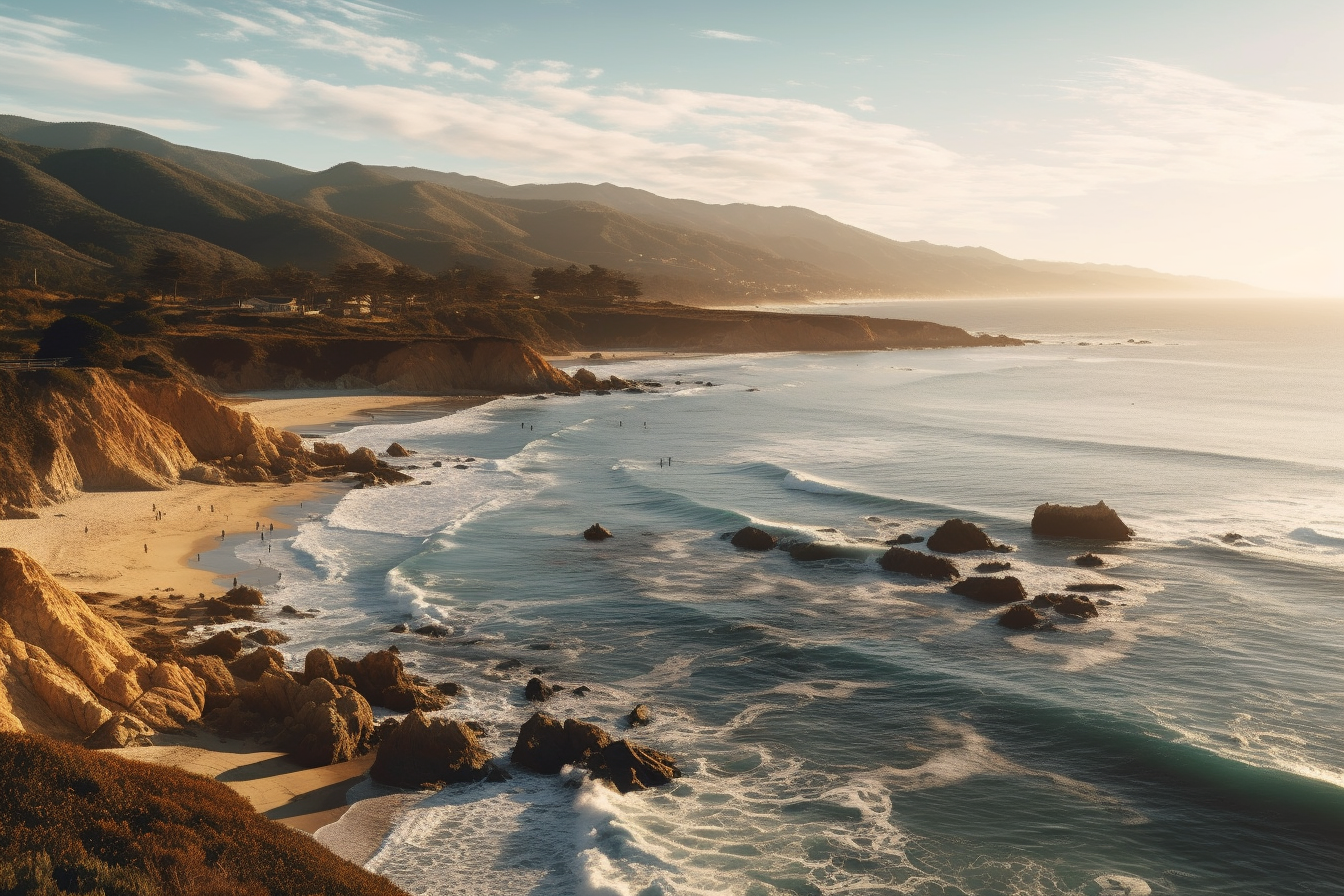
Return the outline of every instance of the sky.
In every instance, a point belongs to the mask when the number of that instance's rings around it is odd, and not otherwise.
[[[609,182],[702,201],[804,206],[895,239],[987,246],[1014,257],[1124,264],[1231,279],[1296,294],[1344,296],[1344,6],[1337,0],[809,0],[507,0],[375,2],[371,0],[0,0],[0,112],[50,120],[99,120],[139,128],[171,141],[277,160],[315,171],[348,160],[456,171],[509,182]]]

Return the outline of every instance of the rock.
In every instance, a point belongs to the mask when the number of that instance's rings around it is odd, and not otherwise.
[[[589,360],[599,360],[603,358],[603,354],[600,352],[594,352],[589,355]]]
[[[572,375],[574,379],[581,389],[586,390],[594,390],[598,388],[599,380],[597,376],[591,371],[585,368],[581,368]]]
[[[595,523],[583,532],[583,537],[590,541],[600,541],[614,537],[611,532],[599,524]]]
[[[290,640],[289,636],[277,630],[271,629],[262,629],[249,633],[246,637],[246,639],[258,644],[270,646],[286,643]]]
[[[462,463],[454,464],[454,469],[465,470],[470,469],[467,465]]]
[[[1116,583],[1079,583],[1066,586],[1066,590],[1072,592],[1087,593],[1120,591],[1125,590],[1124,586]]]
[[[572,751],[562,723],[544,712],[537,712],[523,724],[511,755],[511,761],[515,764],[546,774],[557,774],[564,765],[572,763],[577,758]]]
[[[982,573],[991,573],[1005,571],[1012,568],[1012,563],[1001,561],[990,561],[978,564],[975,568],[976,571]]]
[[[1077,618],[1093,618],[1098,616],[1099,611],[1090,599],[1084,596],[1075,594],[1063,595],[1061,599],[1053,604],[1055,611],[1061,614]]]
[[[511,671],[522,667],[523,663],[516,659],[508,659],[497,663],[494,667],[494,671]]]
[[[320,678],[336,683],[341,674],[338,667],[337,660],[329,651],[323,648],[315,648],[307,653],[305,660],[304,669],[301,679],[305,684]]]
[[[324,679],[318,679],[302,687],[291,681],[284,684],[290,696],[290,712],[284,717],[281,731],[275,740],[276,744],[289,752],[296,761],[308,767],[319,767],[350,760],[367,751],[374,728],[372,709],[362,696],[352,689],[336,685]]]
[[[480,746],[473,731],[460,721],[426,717],[420,710],[414,710],[396,728],[383,736],[370,775],[377,782],[388,785],[411,788],[434,788],[454,783],[479,781],[490,775],[492,755]]]
[[[431,466],[437,468],[442,468],[444,462],[436,460],[432,462]]]
[[[1053,607],[1063,600],[1067,599],[1069,595],[1054,593],[1045,593],[1035,596],[1032,600],[1031,605],[1038,608],[1047,607]]]
[[[1104,559],[1096,554],[1090,552],[1073,558],[1073,562],[1082,567],[1100,567],[1105,565]]]
[[[641,703],[635,706],[627,716],[627,721],[630,727],[638,727],[645,726],[651,723],[652,719],[651,709],[645,704]]]
[[[1036,628],[1044,624],[1044,619],[1037,611],[1027,604],[1023,603],[1016,603],[998,617],[998,624],[1008,628],[1018,630]]]
[[[148,738],[155,734],[154,729],[137,717],[124,712],[116,712],[83,742],[87,749],[117,749],[132,746],[148,745]]]
[[[572,691],[573,695],[581,697],[591,692],[591,688],[587,686],[578,686]]]
[[[272,647],[264,646],[242,656],[227,665],[229,669],[236,677],[253,682],[259,680],[263,674],[269,671],[288,677],[284,664],[284,657]]]
[[[853,546],[815,542],[808,542],[789,545],[783,549],[795,560],[804,562],[836,559],[862,559],[866,556],[866,552]]]
[[[378,459],[372,450],[366,447],[362,447],[349,454],[348,458],[343,467],[343,471],[351,473],[371,473],[379,467]]]
[[[1010,549],[1003,545],[997,545],[975,524],[959,519],[951,519],[942,524],[928,540],[927,544],[930,549],[942,553],[958,554],[976,551],[1005,551]]]
[[[265,602],[263,594],[257,589],[249,586],[241,585],[231,589],[220,598],[223,603],[237,607],[262,606]]]
[[[599,752],[603,763],[602,771],[593,770],[596,776],[608,778],[622,794],[664,785],[681,776],[674,759],[670,755],[634,744],[624,740],[612,742]]]
[[[221,631],[206,640],[188,648],[186,652],[192,656],[212,656],[217,657],[226,662],[233,660],[241,653],[243,646],[243,641],[237,634],[231,631]]]
[[[524,695],[527,700],[533,702],[544,702],[552,697],[555,692],[555,688],[545,685],[540,678],[533,677],[526,683]]]
[[[878,561],[879,565],[887,571],[903,573],[926,579],[939,580],[952,580],[961,576],[958,568],[950,560],[901,547],[891,547]]]
[[[1244,536],[1235,532],[1228,532],[1222,536],[1222,541],[1226,543],[1231,544],[1244,539]]]
[[[1025,600],[1028,596],[1019,579],[1011,576],[1003,577],[970,577],[951,586],[949,590],[953,593],[982,602],[999,604]]]
[[[410,630],[406,623],[398,623],[390,629],[390,633],[396,633],[401,634],[408,633]]]
[[[313,445],[312,452],[320,466],[344,466],[349,459],[350,455],[347,449],[340,444],[328,442],[317,442]]]
[[[435,623],[431,623],[414,629],[415,634],[433,638],[441,638],[446,637],[452,633],[452,629],[447,626]]]
[[[218,599],[208,599],[201,605],[201,609],[208,617],[225,621],[234,620],[254,620],[256,616],[255,608],[248,606],[236,606],[228,604]]]
[[[396,654],[389,650],[370,652],[365,658],[356,663],[352,674],[358,690],[371,704],[402,712],[409,712],[414,710],[433,711],[443,708],[448,702],[446,696],[433,688],[417,683],[406,676],[402,662]]]
[[[310,612],[301,612],[291,605],[283,605],[279,614],[297,618],[311,618],[317,614]]]
[[[386,454],[391,457],[402,458],[406,458],[411,456],[413,452],[409,451],[398,443],[394,441],[388,448]]]
[[[1116,512],[1102,501],[1090,506],[1068,506],[1045,503],[1036,508],[1032,519],[1032,531],[1034,535],[1047,537],[1076,538],[1109,541],[1128,541],[1135,533],[1121,519]]]
[[[776,537],[758,528],[751,526],[747,526],[737,531],[731,538],[731,544],[742,549],[756,551],[766,551],[774,548],[778,541]]]
[[[906,533],[902,533],[885,543],[891,545],[906,545],[910,544],[921,543],[925,541],[924,537],[914,536]]]
[[[456,696],[462,692],[462,688],[458,683],[447,681],[434,685],[435,689],[442,694],[448,697],[452,697]]]
[[[229,706],[239,693],[235,679],[220,657],[212,655],[203,655],[186,659],[186,667],[204,683],[205,689],[203,711],[208,713]]]

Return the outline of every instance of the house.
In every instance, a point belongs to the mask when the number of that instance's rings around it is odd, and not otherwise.
[[[290,314],[297,313],[299,309],[297,299],[279,296],[259,296],[245,299],[242,307],[263,314]]]

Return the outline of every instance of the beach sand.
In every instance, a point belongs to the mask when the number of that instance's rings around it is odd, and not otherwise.
[[[30,554],[66,586],[82,594],[100,613],[119,622],[130,636],[153,635],[181,637],[188,623],[171,615],[175,603],[193,603],[201,593],[213,597],[230,586],[235,575],[249,582],[266,581],[265,572],[229,558],[232,552],[210,553],[272,530],[280,537],[293,531],[292,515],[276,511],[305,503],[328,504],[350,487],[347,483],[309,482],[290,485],[271,484],[219,486],[184,482],[167,491],[84,493],[67,502],[40,510],[40,519],[0,521],[0,545],[18,548]],[[372,755],[329,767],[308,770],[256,741],[224,739],[202,729],[185,734],[158,734],[152,740],[155,745],[115,751],[124,757],[177,767],[218,780],[246,797],[262,814],[310,834],[340,819],[347,812],[346,791],[362,781],[375,797],[361,802],[359,811],[322,840],[338,854],[362,863],[374,853],[403,807],[423,795],[381,789],[366,783]],[[482,403],[489,398],[420,399],[406,396],[322,395],[302,398],[240,399],[231,402],[272,427],[295,429],[310,425],[337,429],[335,421],[349,425],[374,412],[399,419],[436,416]],[[169,610],[157,618],[119,604],[138,595],[153,597]]]

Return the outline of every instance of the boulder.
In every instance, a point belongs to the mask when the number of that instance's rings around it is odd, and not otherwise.
[[[511,757],[512,763],[546,774],[558,773],[564,765],[580,765],[611,743],[611,737],[597,725],[571,718],[563,723],[544,712],[536,712],[522,727]]]
[[[243,607],[260,606],[265,603],[264,596],[258,589],[244,585],[239,585],[226,592],[219,600],[226,604],[236,607]]]
[[[1125,524],[1114,510],[1101,501],[1095,505],[1085,506],[1070,506],[1045,503],[1036,508],[1032,520],[1032,531],[1034,535],[1046,537],[1073,538],[1109,541],[1127,541],[1133,537],[1134,531]]]
[[[985,603],[1000,604],[1026,600],[1028,596],[1019,579],[1011,576],[997,577],[970,577],[952,585],[949,590],[953,593]]]
[[[599,524],[595,523],[583,532],[583,537],[590,541],[600,541],[614,537],[611,532]]]
[[[260,629],[249,633],[246,637],[247,640],[261,645],[271,646],[286,643],[290,640],[289,636],[275,629]]]
[[[379,467],[378,459],[372,450],[366,447],[361,447],[350,453],[343,466],[344,472],[357,473],[370,473]]]
[[[599,379],[593,372],[585,368],[581,368],[573,374],[573,378],[578,385],[583,390],[596,390],[599,386]]]
[[[927,544],[930,549],[942,553],[958,554],[976,551],[1007,551],[1012,549],[1002,545],[996,545],[980,527],[970,522],[954,518],[943,523],[928,540]]]
[[[238,695],[236,680],[221,658],[215,655],[203,655],[188,658],[185,663],[186,667],[204,683],[205,689],[203,711],[209,712],[229,706]]]
[[[401,634],[408,633],[410,630],[406,623],[398,623],[389,630],[390,633],[396,633]]]
[[[1062,599],[1053,604],[1055,611],[1061,614],[1076,618],[1093,618],[1098,616],[1098,609],[1089,598],[1076,594],[1062,595]]]
[[[1012,568],[1012,564],[1004,561],[990,561],[978,564],[975,568],[976,571],[982,573],[990,573],[1006,571]]]
[[[1037,628],[1044,624],[1045,620],[1036,610],[1026,603],[1017,603],[1010,607],[998,617],[998,624],[1011,629],[1019,630]]]
[[[289,712],[283,719],[281,730],[275,739],[276,745],[288,751],[297,762],[309,767],[318,767],[346,761],[367,752],[374,727],[373,714],[368,702],[353,689],[336,685],[324,679],[317,679],[302,687],[291,680],[281,680],[289,698]],[[267,679],[279,679],[271,673]]]
[[[256,615],[255,607],[247,606],[237,606],[226,603],[219,599],[208,599],[201,606],[202,611],[208,616],[214,619],[226,621],[233,620],[244,620],[249,621],[255,619]]]
[[[525,686],[525,697],[528,701],[535,702],[544,702],[554,695],[556,688],[544,684],[540,678],[534,677],[529,679]]]
[[[414,629],[414,633],[420,635],[433,638],[441,638],[446,637],[452,633],[452,629],[445,625],[435,623],[431,623]]]
[[[903,573],[926,579],[939,580],[952,580],[959,577],[960,573],[956,565],[947,559],[901,547],[891,547],[878,561],[879,565],[887,571]]]
[[[116,749],[133,746],[148,745],[148,739],[156,732],[145,721],[125,712],[117,712],[88,737],[83,744],[87,749]]]
[[[312,452],[319,465],[328,467],[335,466],[344,466],[349,459],[350,455],[347,449],[340,444],[328,442],[318,442],[313,445]]]
[[[305,657],[304,671],[300,677],[301,681],[307,683],[319,678],[334,682],[340,677],[336,659],[329,651],[323,648],[313,648]]]
[[[442,708],[448,704],[447,696],[431,687],[417,683],[406,675],[400,658],[390,650],[371,652],[354,665],[352,675],[359,691],[370,703],[400,712],[420,711],[434,711]]]
[[[634,744],[623,739],[609,744],[600,751],[602,770],[593,769],[595,776],[609,779],[619,792],[626,793],[665,785],[682,775],[670,755]]]
[[[918,536],[914,536],[907,533],[901,533],[894,538],[885,542],[890,545],[904,545],[920,543],[924,542],[925,538]]]
[[[747,550],[758,551],[766,551],[774,548],[778,541],[776,537],[765,531],[752,526],[747,526],[736,532],[731,539],[731,544],[736,547]]]
[[[408,458],[414,453],[401,446],[398,442],[393,442],[388,448],[386,454],[391,457],[402,458]]]
[[[289,677],[285,669],[284,657],[272,647],[262,646],[228,664],[228,668],[236,677],[253,682],[259,680],[268,670]]]
[[[1115,583],[1103,583],[1091,582],[1089,583],[1079,583],[1066,586],[1066,590],[1071,592],[1086,593],[1120,591],[1125,590],[1123,585]]]
[[[1090,568],[1101,567],[1105,565],[1105,560],[1094,553],[1089,552],[1073,558],[1073,562],[1082,567],[1086,567]]]
[[[635,706],[627,716],[627,721],[630,727],[638,727],[645,726],[651,723],[652,719],[651,709],[645,704],[641,703]]]
[[[383,735],[370,775],[377,782],[393,786],[413,788],[432,788],[454,783],[478,781],[490,776],[492,756],[479,745],[473,730],[460,721],[426,717],[420,710],[414,710],[394,729]]]
[[[212,656],[217,657],[226,662],[234,660],[241,653],[243,646],[243,641],[234,631],[221,631],[208,639],[189,648],[186,652],[192,656]]]

